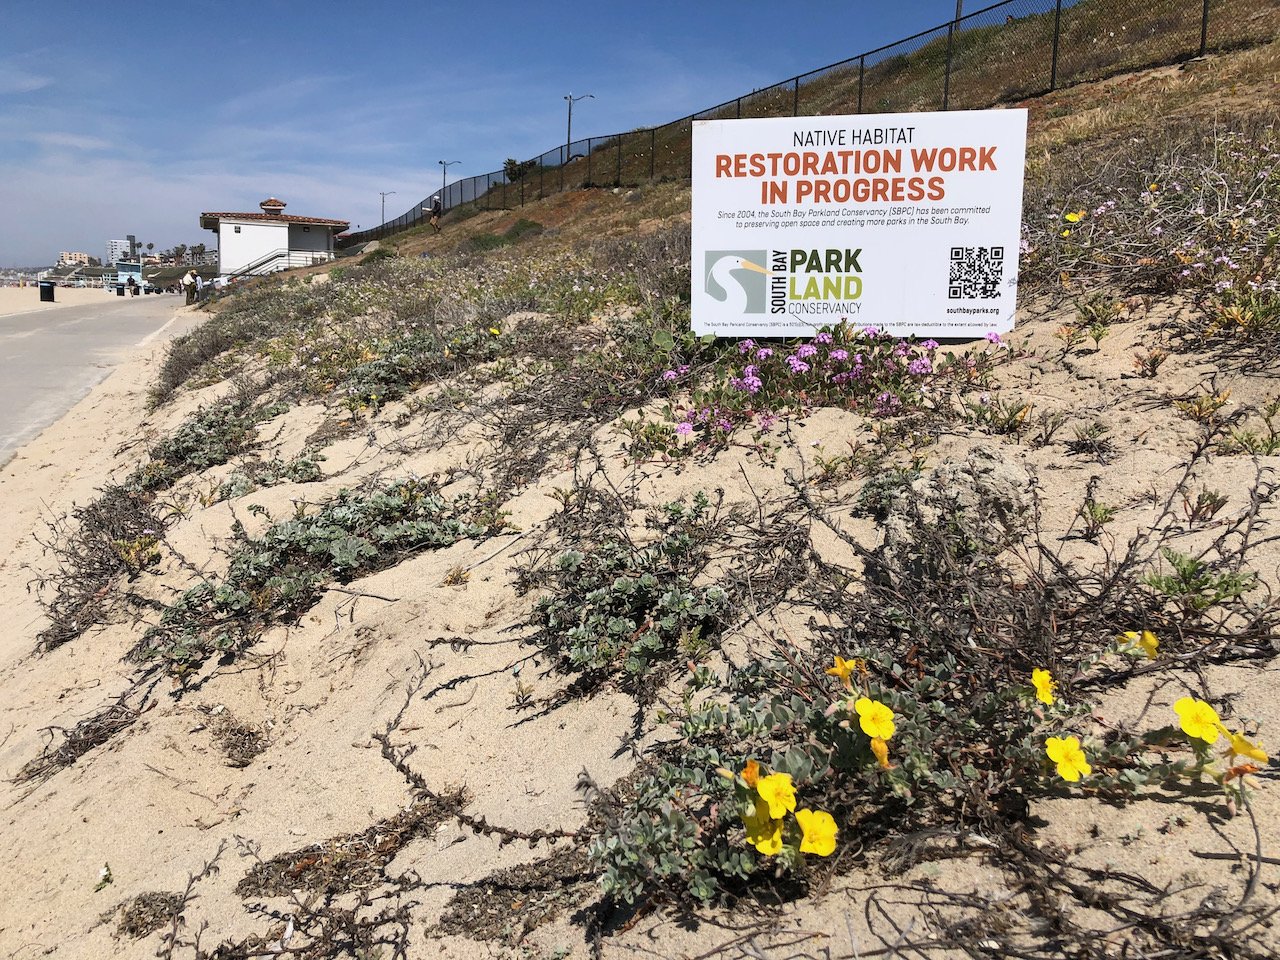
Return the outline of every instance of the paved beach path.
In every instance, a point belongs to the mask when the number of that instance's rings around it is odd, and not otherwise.
[[[40,303],[36,287],[0,289],[0,468],[10,460],[18,449],[63,415],[113,370],[129,349],[142,344],[178,317],[195,322],[190,310],[174,316],[182,307],[181,296],[162,294],[120,298],[102,290],[60,289],[55,293],[61,303]]]

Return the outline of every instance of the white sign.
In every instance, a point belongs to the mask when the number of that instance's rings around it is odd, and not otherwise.
[[[692,330],[729,336],[803,336],[844,321],[855,327],[877,327],[899,336],[970,338],[1013,329],[1016,303],[1027,111],[1009,110],[699,121],[693,123],[692,184]]]

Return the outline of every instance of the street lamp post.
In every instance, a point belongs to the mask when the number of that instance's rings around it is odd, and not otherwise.
[[[394,195],[397,191],[388,191],[384,192],[380,191],[381,203],[382,204],[381,211],[381,222],[385,224],[385,198],[390,195]]]
[[[451,161],[439,160],[442,170],[442,178],[441,203],[443,204],[445,200],[445,192],[447,185],[447,170],[448,166],[462,162],[455,160]]]
[[[570,154],[572,137],[571,133],[572,127],[572,111],[573,103],[579,100],[590,98],[594,99],[594,95],[590,94],[575,96],[570,93],[562,98],[568,102],[568,116],[565,154],[563,164],[567,164],[570,158]]]

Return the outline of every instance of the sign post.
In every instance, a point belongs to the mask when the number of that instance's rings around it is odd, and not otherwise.
[[[804,336],[842,322],[884,330],[894,335],[965,339],[1012,330],[1016,305],[1027,111],[1010,110],[698,121],[693,125],[692,326],[696,333],[732,337]]]

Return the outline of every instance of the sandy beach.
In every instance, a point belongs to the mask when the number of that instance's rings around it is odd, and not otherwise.
[[[113,289],[64,287],[55,287],[55,299],[53,303],[41,301],[39,287],[35,284],[25,287],[0,287],[0,317],[67,306],[74,306],[119,300]],[[171,296],[175,303],[179,302],[179,297],[162,294],[159,296]]]

